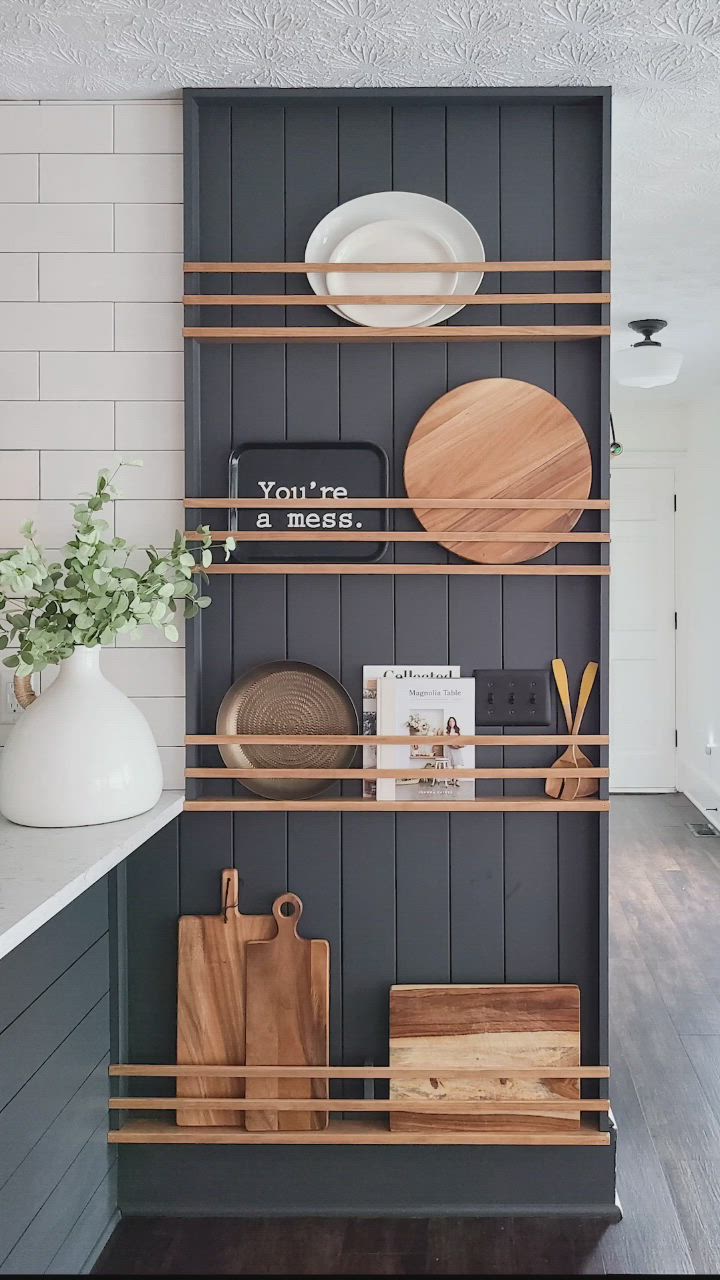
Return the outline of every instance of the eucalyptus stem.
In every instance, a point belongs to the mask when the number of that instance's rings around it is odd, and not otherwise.
[[[209,596],[201,594],[202,569],[212,562],[213,545],[208,526],[198,526],[199,540],[189,547],[183,534],[176,530],[171,551],[161,555],[153,546],[142,549],[149,562],[143,570],[128,568],[131,555],[137,550],[120,537],[104,538],[108,525],[101,515],[105,507],[119,496],[113,482],[123,466],[141,464],[120,462],[111,473],[107,468],[99,472],[94,492],[72,504],[74,533],[65,548],[63,561],[48,564],[30,520],[21,527],[23,546],[0,554],[0,649],[17,648],[2,660],[20,676],[30,675],[68,657],[77,646],[111,645],[119,634],[138,635],[144,626],[153,626],[172,642],[178,639],[176,619],[179,610],[190,619],[211,603]],[[230,537],[223,544],[227,560],[236,543]]]

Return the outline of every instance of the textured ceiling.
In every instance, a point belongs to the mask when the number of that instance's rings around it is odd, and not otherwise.
[[[686,351],[686,363],[677,385],[662,394],[682,398],[720,382],[711,302],[720,284],[720,0],[0,0],[0,96],[8,98],[163,97],[185,85],[553,85],[611,84],[615,92],[613,242],[616,341],[625,346],[624,325],[630,319],[650,314],[669,319],[667,342]]]

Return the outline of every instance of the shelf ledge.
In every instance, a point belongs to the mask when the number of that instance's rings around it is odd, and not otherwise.
[[[332,1118],[326,1129],[302,1131],[249,1131],[233,1126],[178,1126],[171,1120],[133,1120],[108,1133],[108,1142],[113,1145],[133,1144],[196,1145],[298,1145],[495,1146],[609,1146],[610,1134],[599,1129],[596,1122],[589,1120],[576,1129],[561,1131],[500,1131],[448,1132],[431,1130],[424,1132],[391,1131],[382,1121],[368,1116],[353,1120]]]
[[[500,797],[472,799],[464,801],[379,801],[363,799],[287,800],[200,799],[184,801],[185,812],[351,812],[355,813],[410,812],[434,813],[453,812],[487,813],[493,812],[552,813],[609,812],[610,802],[604,799],[556,800],[543,797]]]

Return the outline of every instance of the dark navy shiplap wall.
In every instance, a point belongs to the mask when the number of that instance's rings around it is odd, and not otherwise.
[[[107,1145],[107,1074],[111,1037],[108,911],[108,881],[105,877],[0,962],[0,1274],[79,1274],[117,1218],[116,1155]]]
[[[605,898],[606,823],[596,814],[368,814],[188,814],[183,819],[177,877],[157,874],[140,911],[144,940],[163,973],[160,992],[145,981],[130,986],[130,1024],[136,1061],[173,1054],[170,921],[174,912],[216,911],[220,870],[233,861],[241,873],[243,909],[262,912],[287,888],[303,897],[305,932],[331,941],[333,1062],[387,1061],[387,991],[392,982],[575,981],[581,986],[584,1061],[606,1061]],[[186,98],[186,258],[193,260],[300,260],[315,223],[334,205],[364,193],[391,188],[423,192],[457,206],[479,229],[489,259],[600,258],[608,255],[608,99],[605,91],[188,91]],[[575,689],[586,660],[605,656],[606,589],[598,578],[213,577],[213,606],[190,632],[188,648],[188,725],[191,732],[213,732],[219,703],[232,681],[253,664],[287,657],[316,663],[341,679],[359,705],[363,662],[459,663],[467,675],[475,667],[547,665],[558,652],[566,659]],[[607,494],[607,355],[603,341],[577,343],[305,345],[187,344],[187,493],[224,495],[229,451],[244,440],[375,440],[389,453],[394,494],[402,494],[402,458],[414,425],[433,399],[465,381],[500,374],[532,381],[561,397],[588,433],[594,464],[593,497]],[[249,1175],[216,1203],[247,1212],[252,1178],[267,1169],[265,1210],[292,1210],[293,1193],[277,1189],[278,1152],[189,1152],[176,1147],[171,1158],[192,1173],[195,1191],[154,1190],[170,1157],[160,1150],[123,1149],[120,1169],[127,1203],[137,1212],[152,1194],[155,1204],[197,1207],[241,1160]],[[555,1169],[536,1194],[548,1203],[612,1201],[612,1152],[544,1152],[545,1167]],[[473,1171],[479,1203],[495,1169],[508,1169],[507,1203],[526,1153],[458,1149],[442,1158]],[[468,308],[461,323],[594,321],[592,308]],[[292,1155],[327,1192],[329,1168],[357,1168],[358,1151]],[[202,308],[190,323],[283,323],[283,311]],[[548,291],[553,277],[486,276],[488,291]],[[387,554],[401,560],[447,561],[440,547],[399,545]],[[240,277],[188,277],[189,288],[217,292],[248,287]],[[606,729],[605,686],[590,704],[584,731]],[[547,554],[547,562],[599,557],[597,547],[570,546]],[[507,763],[549,764],[552,748],[509,753]],[[579,291],[598,287],[598,276],[561,275],[557,287]],[[332,313],[296,309],[293,323],[333,323]],[[417,1150],[392,1154],[393,1168],[420,1168]],[[251,277],[252,290],[280,291],[283,277]],[[425,1201],[422,1180],[407,1192],[406,1212]],[[385,1169],[388,1152],[361,1156],[369,1171]],[[542,783],[505,783],[507,794],[542,790]],[[502,764],[501,751],[478,752],[478,764]],[[202,749],[194,761],[217,765],[215,749]],[[155,920],[167,931],[162,947],[151,942]],[[498,794],[503,783],[478,783],[478,794]],[[291,276],[287,290],[308,291],[303,276]],[[349,1192],[344,1207],[365,1204],[365,1194]],[[398,513],[396,528],[414,527],[411,513]],[[231,793],[231,784],[213,783],[213,794]],[[591,512],[580,527],[598,528]]]

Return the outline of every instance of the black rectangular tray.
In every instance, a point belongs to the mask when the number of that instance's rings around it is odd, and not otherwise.
[[[370,442],[288,443],[245,443],[234,449],[229,460],[229,497],[322,497],[346,496],[383,498],[388,496],[389,468],[387,456],[382,448]],[[229,525],[231,531],[249,531],[264,527],[271,531],[298,531],[310,527],[315,532],[337,529],[359,529],[382,532],[388,529],[387,510],[353,510],[350,505],[347,510],[299,508],[231,510]],[[389,544],[383,542],[310,542],[239,542],[232,558],[243,563],[281,561],[322,563],[345,562],[369,563],[382,558]]]

